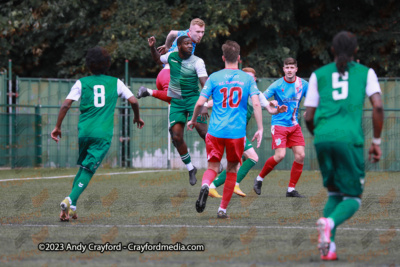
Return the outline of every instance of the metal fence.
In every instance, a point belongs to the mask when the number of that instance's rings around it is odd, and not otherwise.
[[[78,156],[78,136],[77,127],[79,116],[79,102],[74,104],[65,118],[62,127],[63,135],[58,145],[51,139],[50,134],[56,123],[59,108],[75,81],[71,80],[18,78],[16,80],[18,95],[15,105],[11,106],[13,111],[9,113],[4,102],[0,104],[0,167],[75,167]],[[132,123],[133,113],[124,101],[119,101],[114,115],[114,135],[111,148],[103,162],[103,166],[112,167],[156,168],[184,168],[179,155],[169,140],[168,125],[168,104],[153,98],[149,97],[139,100],[141,117],[145,122],[145,127],[139,131]],[[397,149],[399,145],[400,93],[400,79],[380,79],[383,92],[383,99],[386,111],[382,147],[383,154],[382,161],[378,164],[366,164],[366,170],[400,171],[400,153]],[[207,165],[204,141],[194,132],[185,131],[185,140],[194,165],[204,169]],[[263,110],[264,126],[264,137],[261,147],[256,150],[259,156],[259,162],[254,168],[261,168],[267,159],[272,155],[270,128],[271,116]],[[318,170],[318,165],[312,139],[305,126],[303,121],[300,117],[300,122],[306,142],[306,149],[305,170]],[[372,124],[370,106],[368,99],[366,99],[363,123],[366,141],[365,157],[372,137]],[[130,88],[135,94],[141,85],[156,89],[154,79],[145,79],[131,78]],[[285,158],[275,169],[289,170],[294,159],[293,154],[288,150]],[[260,90],[265,90],[275,79],[260,78],[258,84]],[[0,99],[6,94],[6,80],[5,76],[0,75]],[[248,136],[250,139],[256,128],[255,119],[248,124]],[[303,114],[302,108],[299,114]]]

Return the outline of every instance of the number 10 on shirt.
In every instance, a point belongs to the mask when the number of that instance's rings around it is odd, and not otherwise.
[[[239,105],[241,101],[242,97],[242,88],[240,87],[232,87],[230,90],[226,87],[224,87],[219,90],[223,95],[223,99],[222,106],[223,108],[227,108],[228,103],[230,108],[237,108]],[[237,99],[236,103],[234,102],[235,94],[237,95]]]

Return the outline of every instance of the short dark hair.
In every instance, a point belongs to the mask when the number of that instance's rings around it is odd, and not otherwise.
[[[293,57],[289,57],[285,59],[284,60],[283,64],[284,66],[287,65],[295,65],[297,68],[297,63],[296,59],[292,58]]]
[[[240,47],[238,43],[234,41],[230,40],[227,40],[222,46],[223,55],[226,61],[230,63],[234,63],[237,62],[239,54],[240,54]]]
[[[177,40],[177,45],[181,45],[184,39],[189,38],[190,40],[190,37],[186,35],[182,35],[184,36],[180,36]]]
[[[336,58],[336,66],[340,74],[344,75],[345,72],[347,68],[347,63],[351,61],[357,47],[357,39],[355,35],[353,33],[345,31],[342,31],[335,35],[333,39],[332,44]]]
[[[111,57],[107,50],[102,47],[98,47],[90,48],[88,51],[86,57],[86,65],[93,74],[97,75],[101,74],[105,74],[109,69],[111,64]]]

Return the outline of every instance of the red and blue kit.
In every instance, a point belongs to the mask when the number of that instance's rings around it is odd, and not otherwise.
[[[242,151],[237,151],[239,156],[239,160],[233,160],[238,162],[243,153],[244,145],[243,139],[246,135],[246,116],[247,112],[248,98],[252,96],[260,93],[254,79],[246,73],[237,69],[224,69],[210,75],[200,95],[208,99],[211,95],[213,99],[213,107],[208,130],[206,145],[213,148],[207,148],[208,160],[214,157],[218,158],[220,157],[215,155],[223,155],[224,147],[233,143],[220,140],[218,139],[241,139],[234,142],[234,146]],[[218,150],[218,152],[211,152],[211,150]],[[228,151],[227,149],[227,157],[229,162]],[[216,137],[217,139],[209,137],[209,136]],[[236,154],[235,151],[230,153]],[[211,138],[213,141],[211,145]]]
[[[308,83],[304,80],[297,76],[293,82],[288,81],[283,77],[271,84],[264,94],[267,99],[273,97],[277,100],[279,105],[284,105],[288,106],[288,111],[284,113],[280,113],[272,116],[271,127],[271,132],[273,141],[272,146],[273,149],[290,147],[295,146],[305,146],[304,138],[302,133],[301,128],[298,124],[298,113],[299,105],[303,97],[305,97],[308,89]]]

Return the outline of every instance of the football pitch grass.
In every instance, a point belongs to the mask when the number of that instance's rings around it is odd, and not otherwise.
[[[336,243],[339,262],[324,262],[320,260],[317,244],[316,220],[321,216],[327,194],[322,184],[319,172],[304,171],[296,189],[307,197],[302,199],[284,197],[291,171],[274,171],[264,180],[261,195],[257,196],[252,190],[254,177],[258,174],[257,170],[251,171],[241,184],[241,188],[248,196],[243,198],[234,194],[228,208],[229,220],[218,220],[216,215],[220,200],[209,197],[205,211],[200,214],[195,211],[195,203],[199,193],[203,169],[197,173],[198,183],[190,187],[187,171],[157,171],[126,169],[99,169],[77,203],[78,220],[63,223],[59,219],[59,204],[69,193],[77,168],[69,169],[28,169],[0,171],[0,221],[0,266],[69,266],[74,265],[99,266],[315,266],[354,266],[395,265],[400,263],[400,222],[399,173],[367,172],[365,189],[361,208],[352,219],[339,227],[336,236]],[[203,244],[205,251],[136,252],[125,250],[120,252],[72,251],[39,252],[38,243],[57,242],[76,244],[102,244],[106,243],[126,245],[130,243],[141,244],[174,244],[178,242],[185,244]],[[222,194],[222,186],[217,191]]]

